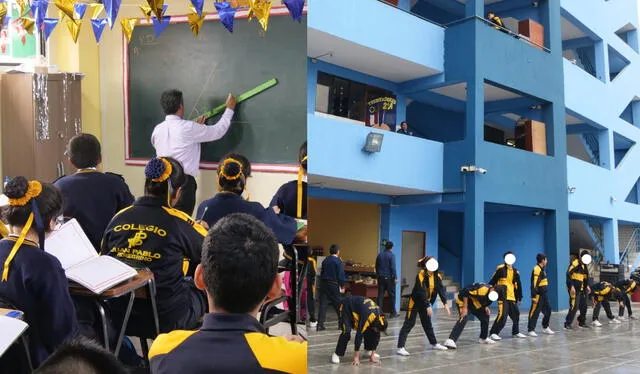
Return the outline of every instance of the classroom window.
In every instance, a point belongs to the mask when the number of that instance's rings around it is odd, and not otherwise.
[[[317,79],[316,106],[315,111],[364,123],[367,127],[381,124],[385,124],[391,127],[395,126],[396,99],[392,92],[376,87],[367,85],[340,77],[321,72],[319,71]]]
[[[11,18],[6,27],[2,27],[0,34],[0,62],[20,62],[27,59],[33,58],[37,52],[37,39],[35,35],[29,34],[22,27],[19,22],[13,22],[19,18],[19,7],[14,0],[7,0],[7,16]]]

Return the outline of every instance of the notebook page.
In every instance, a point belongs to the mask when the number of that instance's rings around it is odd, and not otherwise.
[[[67,270],[73,266],[98,256],[94,248],[77,221],[73,219],[64,224],[57,230],[53,231],[45,241],[45,251],[55,256],[61,263],[63,269]]]
[[[0,316],[0,331],[2,332],[0,335],[0,356],[2,356],[7,349],[13,344],[28,327],[27,323],[15,318],[3,316]]]
[[[108,289],[120,283],[133,277],[137,274],[136,270],[118,260],[108,256],[99,256],[69,269],[65,271],[67,278],[76,282],[95,293],[99,294]]]

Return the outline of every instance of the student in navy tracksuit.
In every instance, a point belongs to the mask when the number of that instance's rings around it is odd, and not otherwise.
[[[60,262],[53,256],[43,251],[45,234],[51,231],[62,211],[62,197],[58,189],[51,185],[33,181],[29,182],[23,177],[17,177],[6,183],[5,194],[9,199],[9,205],[4,211],[4,218],[11,227],[8,237],[0,241],[0,264],[1,268],[0,289],[0,298],[4,300],[23,312],[25,320],[28,324],[29,349],[34,366],[38,367],[63,342],[76,334],[78,329],[74,306],[68,290],[68,282]],[[0,361],[0,372],[22,373],[28,369],[6,354]]]
[[[397,274],[395,264],[395,257],[392,251],[393,247],[393,242],[385,242],[385,251],[378,254],[375,265],[378,282],[378,292],[377,303],[382,309],[385,291],[388,291],[391,304],[390,318],[394,318],[398,316],[395,307],[395,295],[397,280]]]
[[[208,227],[212,228],[221,218],[233,213],[243,213],[251,215],[260,220],[272,230],[279,242],[286,245],[295,242],[297,231],[297,225],[295,219],[282,214],[277,214],[272,208],[264,208],[260,203],[247,201],[241,198],[246,186],[247,178],[246,171],[251,169],[247,162],[231,155],[221,159],[218,168],[218,180],[220,191],[212,198],[202,202],[198,208],[196,216],[200,221],[205,222]]]
[[[330,255],[324,259],[321,269],[321,275],[319,309],[317,331],[325,330],[324,324],[326,317],[326,311],[328,304],[331,304],[337,313],[345,280],[344,265],[339,257],[340,250],[337,244],[333,244],[330,248]]]
[[[116,174],[98,172],[97,167],[101,162],[101,147],[97,138],[90,134],[81,134],[72,138],[68,144],[67,155],[72,165],[77,168],[77,173],[60,178],[55,183],[63,195],[63,213],[66,218],[75,218],[78,222],[96,250],[100,251],[100,243],[104,232],[108,224],[116,213],[133,203],[134,198],[123,178]]]

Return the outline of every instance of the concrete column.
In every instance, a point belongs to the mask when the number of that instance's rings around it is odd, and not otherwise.
[[[484,10],[484,0],[467,0],[465,7],[465,17],[469,17],[476,16],[483,18],[485,17]]]
[[[615,150],[613,140],[613,131],[606,129],[598,133],[599,154],[600,162],[600,166],[611,170],[615,169]]]
[[[615,219],[607,219],[603,224],[603,247],[604,253],[603,253],[605,260],[610,263],[617,264],[620,256],[619,249],[618,220],[614,218]]]
[[[313,114],[315,111],[316,101],[317,79],[317,72],[318,74],[317,64],[313,63],[309,57],[307,60],[307,113]]]
[[[569,223],[568,212],[559,210],[546,213],[544,225],[545,227],[544,239],[545,237],[545,253],[548,259],[548,264],[546,269],[549,280],[549,295],[552,308],[556,311],[567,309],[569,304],[569,299],[566,287],[565,275],[569,264]]]
[[[397,102],[396,109],[396,128],[391,130],[397,131],[395,130],[399,129],[399,127],[401,122],[406,120],[407,109],[406,100],[407,100],[406,96],[402,95],[397,95],[396,98]]]
[[[399,0],[398,3],[398,7],[406,11],[411,11],[411,0]]]
[[[608,44],[601,40],[595,43],[595,64],[596,74],[597,78],[601,80],[606,83],[610,82],[609,75],[609,71]]]

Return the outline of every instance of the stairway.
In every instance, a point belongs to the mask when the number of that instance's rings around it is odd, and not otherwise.
[[[457,296],[459,291],[460,285],[454,282],[452,278],[447,276],[444,276],[442,281],[444,286],[445,286],[447,299],[447,305],[454,310],[454,300]]]

